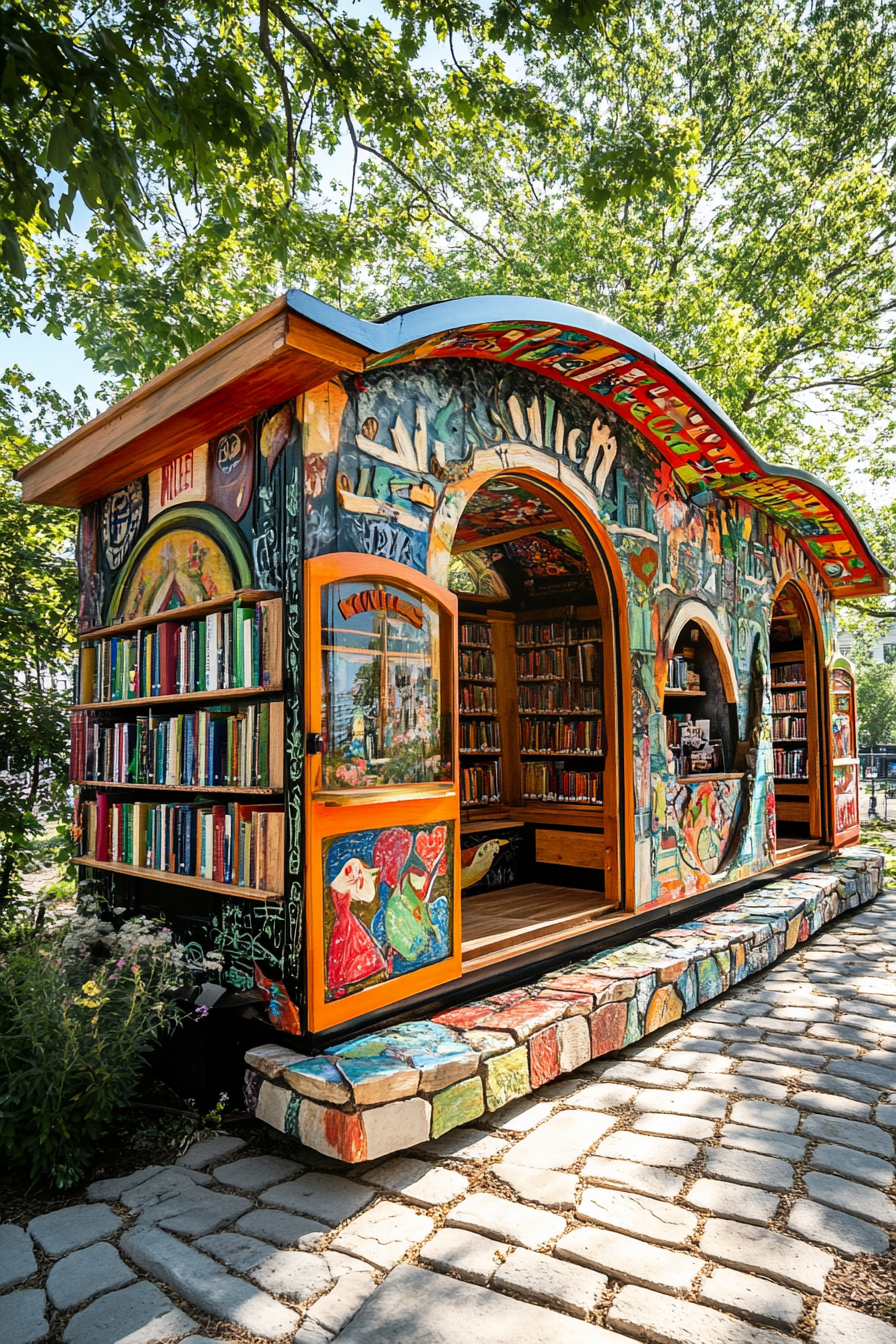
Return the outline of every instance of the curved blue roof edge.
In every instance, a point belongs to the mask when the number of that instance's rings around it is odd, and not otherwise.
[[[851,524],[884,575],[895,574],[875,555],[851,509],[825,480],[799,468],[768,463],[720,405],[707,392],[662,351],[606,315],[560,301],[499,294],[433,301],[378,322],[354,317],[299,289],[290,289],[285,297],[289,308],[309,320],[381,356],[412,342],[422,342],[444,332],[493,321],[536,321],[582,329],[629,347],[680,382],[754,459],[759,467],[771,476],[792,478],[821,489],[831,498]]]

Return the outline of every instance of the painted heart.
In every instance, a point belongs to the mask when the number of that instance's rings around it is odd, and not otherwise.
[[[374,866],[379,869],[379,881],[387,884],[390,889],[396,886],[399,875],[411,852],[412,841],[410,832],[403,828],[390,828],[379,835],[374,847],[373,858]]]
[[[440,857],[444,858],[447,835],[447,831],[444,825],[433,827],[432,833],[422,831],[417,834],[415,845],[417,853],[424,863],[428,872],[431,872],[434,864]]]
[[[658,567],[658,553],[653,547],[646,547],[639,552],[631,554],[630,563],[633,573],[647,585],[651,583],[656,575]]]

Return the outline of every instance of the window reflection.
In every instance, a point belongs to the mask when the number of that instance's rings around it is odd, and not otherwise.
[[[433,602],[390,585],[364,580],[331,583],[322,589],[323,669],[324,788],[337,789],[431,782],[451,778],[450,727],[442,705],[440,612]]]

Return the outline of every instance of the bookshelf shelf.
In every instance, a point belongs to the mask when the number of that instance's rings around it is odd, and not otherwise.
[[[75,788],[91,788],[103,791],[115,790],[144,791],[160,792],[169,794],[184,793],[204,795],[277,796],[283,793],[282,789],[260,787],[216,786],[151,784],[147,783],[124,783],[105,780],[81,780],[72,782]]]
[[[700,690],[681,690],[669,688],[665,688],[663,693],[667,698],[668,696],[694,698],[706,696],[706,691]]]
[[[471,756],[499,756],[503,753],[501,748],[466,748],[462,747],[458,749],[460,755]]]
[[[76,711],[97,711],[130,709],[137,707],[164,706],[169,707],[187,704],[198,704],[223,702],[234,698],[272,697],[283,696],[283,686],[236,688],[228,690],[187,692],[180,694],[88,702],[76,704],[72,708]]]
[[[236,601],[247,603],[272,600],[280,595],[276,592],[264,590],[243,589],[203,602],[181,607],[109,626],[92,629],[79,634],[81,642],[117,636],[174,620],[183,622],[202,618],[210,612],[227,609]]]
[[[73,862],[78,865],[122,874],[143,879],[198,889],[258,901],[282,903],[283,899],[282,893],[261,891],[229,883],[220,883],[192,876],[172,873],[152,868],[111,861],[100,861],[88,856],[74,858]]]
[[[783,689],[806,689],[806,681],[798,681],[796,682],[772,682],[771,685],[772,692]]]

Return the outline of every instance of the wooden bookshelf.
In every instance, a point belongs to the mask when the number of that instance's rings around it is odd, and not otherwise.
[[[138,707],[165,706],[175,707],[186,704],[202,705],[200,704],[223,702],[231,699],[270,698],[282,695],[284,688],[280,684],[276,686],[237,688],[225,691],[201,691],[161,696],[144,697],[119,700],[106,700],[80,703],[72,706],[73,711],[91,711],[128,709]]]
[[[147,880],[155,881],[258,901],[283,903],[283,894],[278,892],[266,892],[229,883],[221,883],[193,876],[177,874],[152,868],[114,861],[101,861],[89,856],[80,856],[72,860],[76,865],[93,868]]]
[[[174,784],[128,783],[100,780],[73,781],[73,787],[98,789],[105,792],[114,789],[123,790],[141,790],[172,793],[254,795],[270,796],[282,794],[282,789],[270,787],[244,787],[228,785],[219,786]]]
[[[226,609],[236,601],[249,603],[272,600],[281,596],[276,591],[241,589],[206,601],[138,618],[104,627],[99,627],[79,634],[79,640],[85,641],[113,637],[170,621],[189,621],[201,619],[210,612]]]

